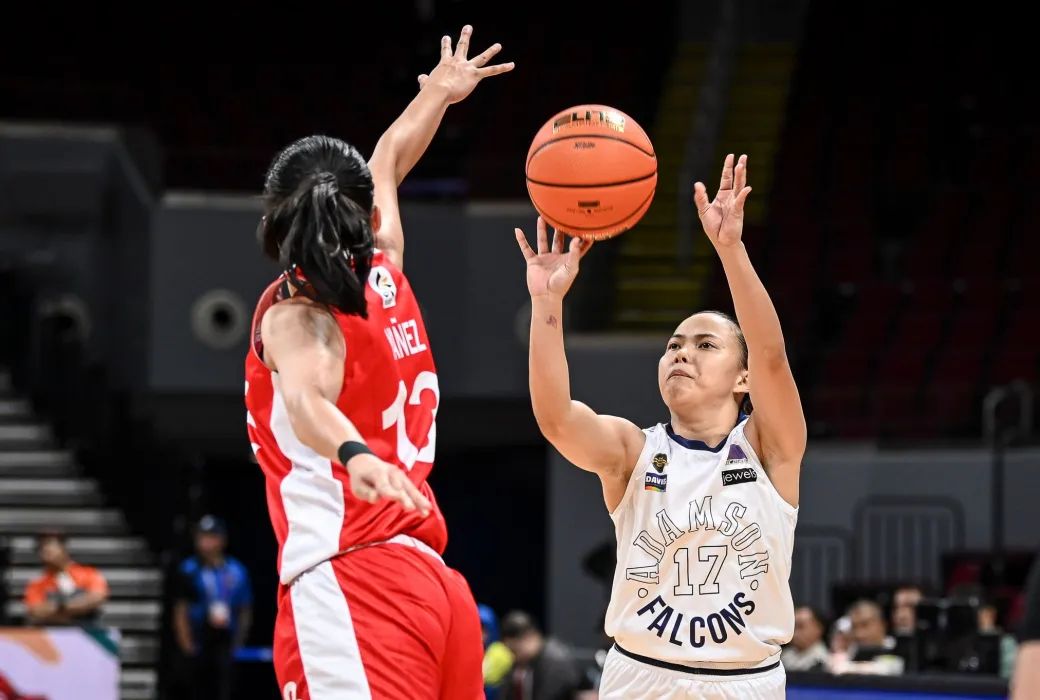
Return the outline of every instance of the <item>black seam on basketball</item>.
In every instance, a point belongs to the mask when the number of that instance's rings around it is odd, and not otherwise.
[[[566,140],[587,139],[605,139],[618,141],[630,146],[650,157],[656,160],[656,156],[654,152],[649,152],[637,145],[627,140],[607,134],[586,134],[584,135],[576,135],[564,136],[552,139],[541,145],[535,152],[531,154],[525,165],[525,173],[533,158],[542,150],[552,144]]]
[[[558,188],[605,188],[642,182],[658,175],[656,170],[650,174],[633,179],[621,181],[598,183],[568,184],[545,182],[526,178],[528,183],[547,187]]]
[[[598,231],[608,229],[613,226],[616,226],[630,218],[652,199],[656,191],[656,187],[650,193],[647,198],[642,201],[635,209],[621,220],[609,224],[587,227],[573,226],[565,228],[561,227],[555,227],[565,233],[570,233],[573,231]]]

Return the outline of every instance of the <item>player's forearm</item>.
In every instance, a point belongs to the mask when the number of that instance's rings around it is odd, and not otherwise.
[[[384,158],[392,165],[396,183],[400,184],[426,151],[439,127],[449,105],[448,93],[442,86],[428,82],[398,118],[381,137],[373,154],[373,161]]]
[[[718,252],[730,289],[737,318],[752,355],[760,358],[784,358],[785,346],[780,321],[768,293],[753,267],[743,243],[730,247],[719,247]]]
[[[365,442],[360,433],[335,404],[317,390],[310,391],[306,390],[285,396],[285,403],[290,423],[296,436],[303,444],[322,456],[333,461],[338,461],[338,449],[346,442]]]
[[[566,358],[562,326],[562,298],[546,295],[532,298],[532,310],[529,359],[529,384],[534,414],[543,434],[548,437],[563,428],[571,409],[571,399],[568,362]]]

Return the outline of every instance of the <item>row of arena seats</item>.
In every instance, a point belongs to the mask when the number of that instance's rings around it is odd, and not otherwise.
[[[812,3],[790,97],[766,226],[750,235],[762,242],[755,255],[781,315],[811,425],[817,434],[853,438],[881,435],[895,440],[967,437],[980,431],[981,400],[989,387],[1015,379],[1038,380],[1040,329],[1035,322],[1040,278],[1035,262],[1040,256],[1040,213],[1028,193],[1040,178],[1039,100],[1035,92],[1015,88],[1028,83],[1004,24],[963,18],[942,27],[927,10],[904,8],[895,24],[875,7]],[[723,278],[716,274],[714,295],[721,302],[727,297]]]
[[[632,31],[609,13],[589,12],[581,4],[555,7],[552,22],[546,22],[539,6],[519,3],[506,16],[471,2],[433,2],[434,17],[423,19],[415,3],[404,3],[389,25],[386,8],[356,5],[323,10],[322,22],[342,32],[326,41],[306,41],[307,23],[320,20],[301,16],[297,27],[291,13],[283,19],[284,36],[266,36],[268,25],[257,35],[234,18],[208,21],[233,27],[207,36],[157,36],[129,31],[114,33],[103,13],[63,16],[51,22],[48,61],[27,61],[9,46],[4,52],[17,68],[0,76],[0,87],[6,96],[4,118],[145,124],[157,132],[165,153],[167,186],[190,189],[257,190],[272,154],[291,140],[314,132],[346,137],[368,155],[382,132],[416,93],[418,73],[430,71],[439,59],[439,38],[446,32],[456,38],[465,21],[475,26],[471,56],[497,40],[506,47],[497,61],[516,61],[516,72],[481,84],[475,97],[449,113],[439,135],[415,173],[420,178],[456,179],[469,197],[524,197],[523,160],[534,132],[557,111],[579,103],[607,103],[624,110],[640,121],[650,120],[672,45],[677,0],[668,0],[647,11],[645,21],[668,31]],[[96,40],[100,31],[112,36],[120,51],[100,52]]]

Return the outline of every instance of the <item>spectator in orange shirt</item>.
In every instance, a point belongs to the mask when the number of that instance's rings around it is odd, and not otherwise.
[[[37,625],[62,625],[89,624],[96,621],[101,607],[108,597],[108,585],[101,573],[93,567],[76,564],[71,558],[66,547],[65,538],[58,533],[43,533],[37,537],[37,550],[44,569],[44,574],[27,585],[24,598],[29,623]]]

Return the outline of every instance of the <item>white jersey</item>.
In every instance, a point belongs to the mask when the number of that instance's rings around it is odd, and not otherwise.
[[[781,499],[744,435],[745,417],[716,449],[675,435],[667,424],[645,429],[646,441],[621,502],[612,514],[618,538],[617,562],[605,630],[624,651],[661,661],[712,668],[750,668],[777,660],[780,649],[793,635],[794,615],[789,579],[797,509]]]

